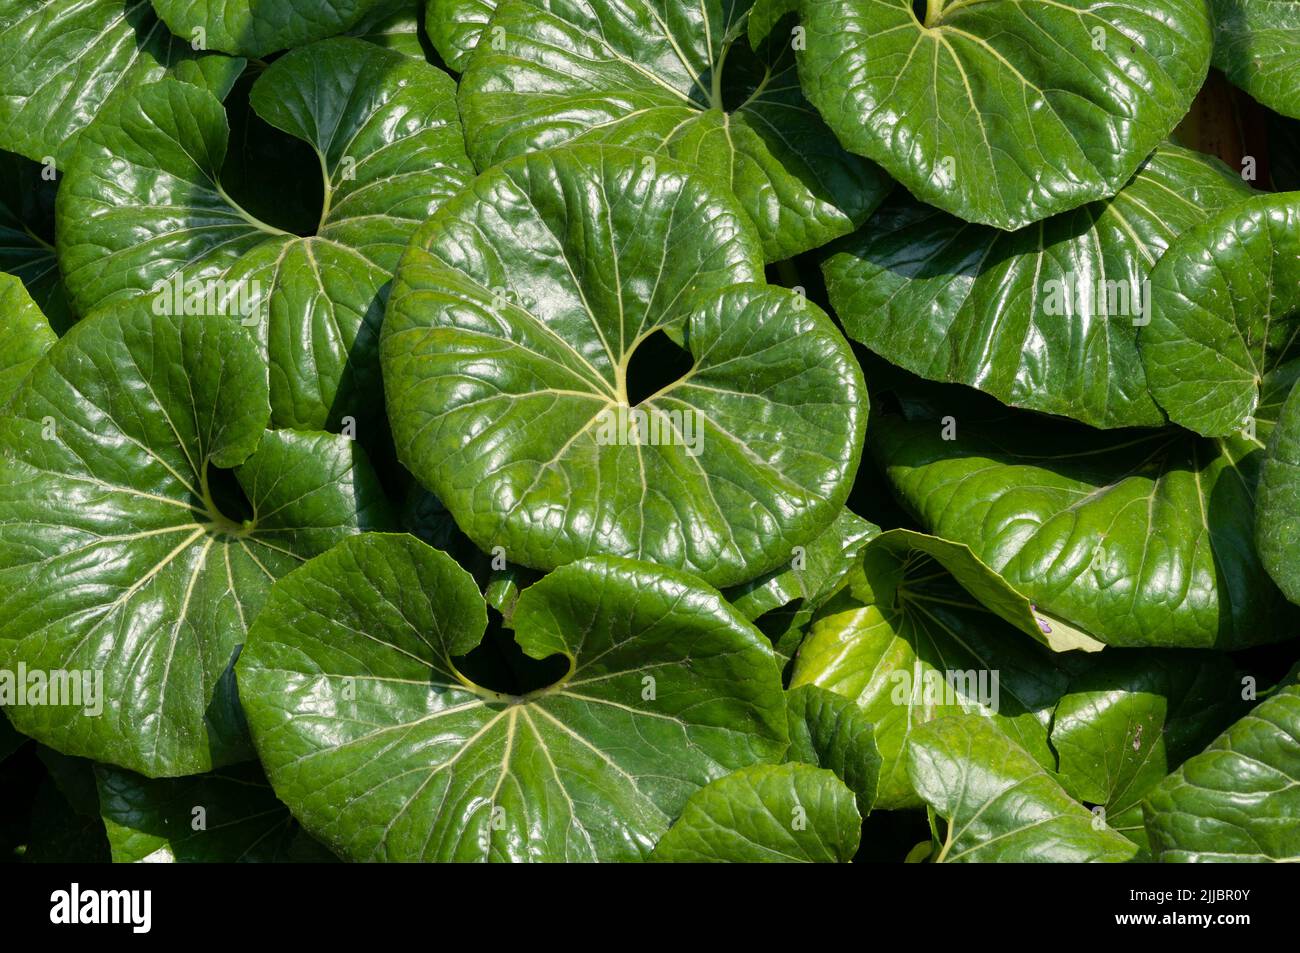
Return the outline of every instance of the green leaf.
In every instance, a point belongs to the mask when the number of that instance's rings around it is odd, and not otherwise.
[[[202,47],[252,57],[258,57],[346,32],[386,0],[152,0],[161,18],[175,34],[197,42],[201,31]]]
[[[1273,110],[1300,119],[1300,60],[1296,55],[1300,45],[1300,5],[1293,0],[1210,0],[1215,28],[1214,65],[1225,73],[1230,81]]]
[[[568,656],[569,672],[556,683],[521,696],[505,695],[466,680],[455,661],[479,644],[488,618],[474,580],[447,556],[407,535],[365,535],[346,541],[277,584],[258,619],[237,668],[240,690],[260,757],[278,794],[312,834],[350,860],[632,860],[644,858],[695,790],[739,767],[779,760],[787,745],[786,713],[773,656],[764,639],[713,591],[675,570],[614,558],[587,559],[558,569],[520,595],[513,619],[517,644],[528,657]]]
[[[1163,425],[1166,420],[1149,393],[1138,347],[1138,325],[1150,316],[1150,273],[1174,237],[1253,193],[1217,160],[1165,143],[1117,195],[1011,233],[965,222],[898,192],[860,232],[838,244],[822,265],[831,301],[848,334],[888,360],[926,378],[975,386],[1007,404],[1066,416],[1100,427]]]
[[[60,751],[120,765],[151,776],[193,773],[249,756],[230,668],[244,633],[275,578],[359,528],[388,525],[387,504],[364,456],[351,441],[326,434],[263,431],[269,414],[265,368],[252,341],[233,321],[217,318],[153,316],[143,308],[121,307],[81,322],[38,361],[0,420],[0,587],[8,599],[0,630],[0,658],[5,668],[74,673],[78,687],[92,686],[80,704],[11,704],[7,713],[18,729]]]
[[[481,44],[466,65],[458,94],[471,155],[479,169],[534,150],[572,142],[621,144],[687,161],[731,191],[757,228],[767,260],[784,260],[851,231],[879,204],[890,184],[874,165],[844,151],[800,92],[792,52],[786,47],[750,49],[744,31],[749,2],[655,0],[634,4],[580,4],[565,0],[505,0],[497,5],[489,26],[493,42]],[[457,0],[443,16],[467,14],[444,43],[465,44],[465,26],[475,23],[481,6]]]
[[[1056,420],[1049,425],[1027,412],[967,413],[968,397],[955,396],[963,405],[918,407],[906,417],[883,417],[872,425],[872,448],[900,500],[928,532],[966,544],[986,564],[1043,610],[1080,628],[1107,645],[1239,648],[1292,636],[1292,615],[1261,567],[1254,545],[1254,493],[1263,446],[1280,402],[1300,368],[1292,364],[1264,383],[1270,395],[1259,409],[1255,432],[1206,441],[1175,429],[1102,432]]]
[[[62,167],[69,160],[80,132],[100,111],[114,106],[141,86],[164,77],[168,67],[196,55],[187,42],[172,36],[157,18],[148,0],[0,0],[0,129],[0,147],[42,163],[50,155]]]
[[[1228,657],[1211,653],[1185,652],[1176,654],[1145,652],[1141,653],[1103,653],[1074,681],[1055,709],[1050,743],[1059,755],[1058,779],[1070,795],[1086,803],[1105,806],[1107,824],[1145,849],[1147,844],[1140,800],[1175,767],[1203,747],[1215,734],[1242,713],[1241,684]]]
[[[1292,684],[1265,700],[1216,739],[1206,751],[1192,758],[1162,782],[1148,798],[1144,810],[1153,855],[1161,862],[1255,862],[1300,861],[1300,685]]]
[[[66,292],[58,268],[54,245],[54,204],[57,185],[53,178],[55,170],[10,153],[0,153],[0,270],[21,279],[33,301],[43,311],[56,333],[66,330],[73,320]]]
[[[3,335],[0,339],[0,407],[5,405],[33,366],[57,339],[44,315],[32,300],[20,280],[12,275],[0,274],[0,315],[3,319]]]
[[[905,754],[909,738],[918,725],[941,716],[962,713],[974,718],[989,717],[1045,766],[1056,765],[1048,740],[1052,708],[1067,688],[1067,676],[1052,653],[1032,639],[1025,629],[1032,627],[1040,640],[1048,638],[1025,601],[962,546],[903,530],[891,530],[870,541],[862,555],[862,566],[846,591],[828,604],[812,625],[796,659],[790,686],[816,685],[854,700],[874,727],[875,741],[882,759],[877,807],[894,809],[919,805],[906,772]]]
[[[301,831],[286,807],[278,801],[260,768],[254,763],[234,766],[203,775],[180,779],[151,780],[131,772],[101,765],[94,769],[101,811],[115,863],[289,862]]]
[[[343,416],[370,419],[383,411],[373,397],[379,385],[376,349],[387,284],[403,247],[418,224],[469,179],[450,77],[427,64],[356,39],[338,38],[290,52],[266,69],[253,86],[251,97],[256,112],[269,123],[308,143],[318,156],[327,188],[317,233],[295,237],[254,218],[231,199],[218,180],[229,137],[226,116],[218,99],[200,88],[168,79],[143,88],[89,128],[58,192],[59,259],[70,293],[82,314],[121,298],[150,295],[156,307],[177,309],[177,297],[190,304],[189,284],[223,280],[231,293],[224,309],[240,312],[270,359],[273,425],[303,429],[338,429]],[[121,170],[107,181],[104,168]],[[223,310],[201,302],[199,310]]]
[[[908,751],[908,773],[921,797],[949,822],[946,838],[933,862],[1122,862],[1134,856],[1137,848],[1068,795],[1057,782],[1028,754],[985,718],[949,717],[916,727]]]
[[[870,813],[877,794],[881,759],[874,740],[873,728],[863,711],[853,700],[811,685],[791,690],[786,696],[789,712],[790,747],[786,754],[786,761],[805,763],[830,770],[853,791],[859,814],[864,817]]]
[[[385,9],[384,3],[377,7],[352,28],[349,35],[420,60],[425,60],[426,55],[421,33],[422,13],[422,0],[406,0],[397,4],[395,9]],[[387,6],[394,6],[390,0]]]
[[[666,159],[650,164],[628,149],[576,146],[514,159],[485,173],[419,230],[399,267],[383,329],[383,377],[395,442],[403,464],[444,502],[463,531],[485,552],[501,545],[509,561],[545,570],[592,553],[633,556],[693,572],[715,586],[735,585],[770,570],[829,527],[843,505],[859,460],[868,397],[852,352],[824,312],[792,292],[762,285],[761,257],[752,231],[733,202],[711,182]],[[638,403],[628,390],[628,368],[640,343],[662,328],[682,336],[695,364],[687,374]]]
[[[1032,2],[1028,0],[928,0],[924,24],[916,19],[913,0],[805,0],[800,7],[807,48],[798,53],[799,76],[805,93],[846,148],[875,160],[919,199],[969,221],[1013,230],[1115,193],[1184,116],[1207,73],[1213,42],[1205,0],[1153,0],[1099,5],[1087,0]]]
[[[858,849],[862,823],[850,791],[832,772],[797,763],[747,767],[711,783],[690,796],[681,816],[659,842],[651,858],[659,863],[849,863]]]
[[[435,48],[449,68],[458,72],[463,72],[475,48],[497,5],[495,0],[426,0],[426,29]]]
[[[1262,195],[1228,209],[1181,236],[1160,261],[1152,275],[1154,313],[1150,325],[1141,330],[1139,342],[1152,393],[1173,422],[1207,436],[1224,436],[1242,427],[1255,411],[1261,380],[1285,359],[1295,356],[1293,345],[1300,320],[1300,191],[1278,195]]]
[[[1257,504],[1256,543],[1261,561],[1271,577],[1291,602],[1300,604],[1300,565],[1296,561],[1297,543],[1300,539],[1300,387],[1293,386],[1284,404],[1277,424],[1271,436],[1266,457],[1261,470]]]

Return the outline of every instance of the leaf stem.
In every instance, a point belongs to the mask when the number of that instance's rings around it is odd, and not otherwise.
[[[214,178],[212,182],[215,189],[221,198],[228,203],[235,212],[252,226],[269,234],[292,237],[292,234],[262,221],[247,211],[227,193],[221,183]]]

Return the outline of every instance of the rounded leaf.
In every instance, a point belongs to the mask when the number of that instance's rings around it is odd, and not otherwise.
[[[1022,0],[929,0],[919,21],[914,0],[806,0],[800,7],[807,49],[797,54],[802,89],[847,149],[876,160],[917,198],[966,220],[1012,230],[1115,193],[1185,114],[1207,74],[1213,41],[1205,0],[1139,0],[1116,5],[1074,0],[1047,3]]]
[[[1210,0],[1215,27],[1214,65],[1225,73],[1230,81],[1273,110],[1300,119],[1300,26],[1300,4],[1292,0]]]
[[[799,89],[791,44],[769,44],[751,50],[744,29],[750,0],[729,4],[668,0],[633,5],[576,3],[571,0],[502,0],[485,29],[492,35],[466,64],[458,94],[471,155],[480,169],[527,152],[573,142],[621,144],[686,161],[730,191],[756,226],[767,260],[782,260],[821,245],[860,224],[880,202],[891,184],[875,165],[843,150]],[[483,6],[469,0],[455,0],[455,12],[470,14],[469,25]]]
[[[859,459],[867,400],[860,369],[846,343],[823,312],[793,292],[761,285],[761,259],[748,222],[712,183],[669,161],[649,162],[628,149],[576,146],[510,161],[482,175],[419,230],[399,267],[383,329],[382,359],[389,414],[400,459],[451,511],[462,530],[486,552],[500,545],[510,561],[545,570],[592,553],[623,555],[690,570],[715,586],[733,585],[770,570],[832,523],[842,506]],[[634,406],[629,399],[626,370],[638,345],[660,329],[680,336],[695,362],[689,373]]]
[[[229,197],[219,181],[230,135],[225,111],[217,98],[201,88],[169,79],[143,87],[88,128],[58,193],[59,262],[75,305],[84,314],[119,299],[147,296],[158,311],[176,313],[235,313],[250,328],[270,361],[273,424],[302,429],[338,429],[343,416],[372,417],[382,411],[372,397],[378,387],[377,344],[388,282],[402,249],[418,224],[470,178],[450,78],[427,64],[360,40],[337,38],[286,53],[260,75],[249,94],[254,110],[267,122],[308,143],[316,151],[325,180],[325,199],[316,234],[296,237],[255,218]]]
[[[154,8],[174,33],[210,49],[252,57],[258,57],[346,32],[385,0],[152,0]]]
[[[857,852],[862,823],[851,792],[831,771],[794,763],[779,765],[761,765],[743,769],[713,782],[690,797],[679,819],[657,844],[652,859],[660,863],[849,863]]]
[[[3,329],[3,335],[0,339],[0,408],[5,404],[35,363],[56,342],[56,337],[44,315],[32,300],[19,278],[8,274],[0,274],[0,325]]]
[[[1172,421],[1206,436],[1224,436],[1247,425],[1258,403],[1261,380],[1290,356],[1300,316],[1300,191],[1275,195],[1262,195],[1231,207],[1180,237],[1159,262],[1152,275],[1154,308],[1151,323],[1140,332],[1139,341],[1152,393]]]
[[[358,528],[386,523],[386,506],[376,478],[352,440],[322,434],[263,431],[269,415],[266,372],[251,339],[233,322],[217,318],[155,316],[140,308],[116,308],[80,322],[35,364],[0,419],[0,589],[8,595],[0,632],[4,668],[42,674],[52,694],[5,700],[14,726],[57,750],[120,765],[151,776],[190,774],[247,757],[249,751],[230,668],[250,622],[275,578]],[[66,687],[54,704],[54,678],[59,672]]]
[[[1099,427],[1160,426],[1166,419],[1149,392],[1138,345],[1139,328],[1151,318],[1151,270],[1177,235],[1253,192],[1217,160],[1165,143],[1115,196],[1013,232],[971,224],[897,192],[858,233],[837,244],[822,266],[831,302],[847,333],[886,359],[926,378],[974,386],[1007,404],[1065,416]]]
[[[530,657],[568,656],[569,672],[557,683],[522,696],[504,695],[474,684],[457,671],[455,660],[479,643],[488,620],[474,580],[448,556],[409,536],[371,534],[347,541],[295,572],[273,590],[238,665],[240,691],[262,762],[278,794],[313,835],[353,860],[632,860],[644,858],[695,790],[739,767],[778,760],[787,745],[784,704],[773,656],[763,637],[710,590],[684,574],[629,560],[605,558],[570,564],[531,586],[519,597],[512,624],[520,648]]]
[[[159,20],[148,0],[0,0],[0,116],[0,147],[43,163],[51,156],[60,166],[70,159],[78,135],[102,109],[130,94],[135,88],[162,78],[169,68],[195,55],[189,43],[173,36]]]
[[[1293,363],[1267,379],[1256,429],[1211,442],[1175,429],[1102,432],[1056,420],[1049,426],[1026,412],[968,410],[969,396],[957,395],[958,404],[926,408],[873,422],[873,450],[901,501],[927,531],[967,545],[982,561],[1038,606],[1111,646],[1233,649],[1292,637],[1293,615],[1262,569],[1255,547],[1255,490],[1265,441],[1280,403],[1300,369]]]
[[[1293,683],[1282,688],[1225,731],[1204,752],[1193,757],[1160,783],[1147,799],[1144,810],[1153,857],[1162,862],[1296,862],[1300,857],[1300,686]]]
[[[908,773],[921,796],[949,825],[935,862],[1124,862],[1134,857],[1136,847],[1067,794],[1047,771],[986,719],[945,717],[915,729],[908,751]]]

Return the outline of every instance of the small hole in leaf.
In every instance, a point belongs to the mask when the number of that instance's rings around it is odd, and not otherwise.
[[[489,611],[489,627],[481,643],[468,654],[453,659],[453,663],[461,674],[478,686],[504,695],[519,696],[553,685],[565,676],[569,669],[569,659],[564,655],[556,654],[540,660],[532,658],[524,653],[515,639],[512,631],[504,626],[500,613],[493,609]]]
[[[243,489],[236,478],[233,470],[223,469],[209,465],[207,472],[207,489],[210,501],[201,501],[199,505],[206,510],[213,521],[222,524],[231,524],[232,528],[241,526],[245,521],[253,518],[254,510]]]
[[[912,5],[912,10],[914,15],[919,23],[925,24],[927,13],[927,0],[913,0]]]
[[[694,367],[694,359],[689,352],[677,344],[662,330],[657,330],[636,346],[630,357],[627,370],[627,398],[630,406],[637,405],[663,388],[686,375]]]

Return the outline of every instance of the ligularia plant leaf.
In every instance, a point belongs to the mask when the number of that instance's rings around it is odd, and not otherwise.
[[[1213,42],[1205,0],[1142,0],[1120,4],[1075,0],[925,0],[805,0],[799,6],[807,47],[796,53],[802,89],[847,149],[876,160],[917,198],[968,221],[1015,229],[1116,193],[1185,114],[1208,69]]]
[[[221,172],[228,145],[228,122],[219,99],[199,87],[167,78],[143,88],[102,114],[85,134],[58,194],[59,263],[77,309],[84,314],[122,298],[146,296],[156,312],[190,313],[213,308],[237,314],[269,358],[273,424],[308,429],[338,429],[343,417],[372,417],[380,410],[371,397],[378,387],[377,342],[387,286],[401,251],[416,226],[470,178],[450,79],[436,68],[361,40],[338,38],[292,51],[267,68],[252,87],[251,105],[265,121],[312,146],[324,178],[324,203],[316,233],[298,237],[251,216],[222,187]],[[110,181],[101,174],[108,164],[119,170]]]
[[[1300,118],[1300,58],[1296,55],[1300,46],[1300,5],[1292,0],[1211,0],[1215,28],[1214,65],[1223,71],[1232,82],[1244,89],[1260,102],[1285,115]]]
[[[1261,381],[1284,360],[1294,356],[1293,345],[1300,327],[1300,192],[1257,197],[1228,209],[1179,238],[1163,257],[1152,274],[1154,316],[1139,338],[1152,394],[1174,422],[1207,436],[1224,436],[1249,425],[1259,398]]]
[[[13,683],[4,701],[15,727],[60,751],[112,763],[149,776],[187,775],[250,756],[230,666],[274,579],[358,529],[386,526],[388,505],[364,455],[351,441],[321,433],[265,430],[270,415],[266,369],[251,338],[229,318],[154,316],[144,308],[128,304],[82,322],[38,359],[0,417],[0,587],[6,594],[6,610],[0,622],[0,661],[5,669],[62,673],[76,685],[76,695],[16,697]]]
[[[1296,861],[1296,685],[1300,665],[1300,191],[1300,0],[0,0],[0,861],[140,863]],[[151,932],[148,891],[101,891],[79,876],[50,895],[52,924],[120,920]],[[1245,903],[1245,887],[1201,898]]]
[[[153,0],[153,5],[161,18],[176,35],[188,38],[206,48],[253,57],[257,57],[347,31],[373,10],[382,6],[385,0]]]
[[[844,501],[860,455],[867,400],[860,371],[844,339],[821,310],[796,293],[763,284],[762,257],[751,226],[727,194],[679,164],[608,146],[574,146],[512,160],[482,175],[419,230],[399,266],[383,330],[382,358],[388,409],[400,459],[447,506],[464,532],[486,552],[500,546],[513,562],[545,570],[594,553],[631,556],[690,571],[716,586],[738,584],[773,568],[832,524]],[[639,401],[629,392],[628,368],[638,346],[660,330],[679,336],[694,363],[686,375]]]
[[[1041,766],[986,719],[946,717],[917,728],[908,750],[908,773],[922,798],[947,822],[947,834],[933,862],[1123,862],[1133,857],[1136,847],[1067,794]]]
[[[1053,764],[1048,739],[1052,706],[1066,690],[1068,679],[1051,652],[1034,642],[1045,637],[1044,628],[1056,635],[1053,623],[1033,615],[1028,602],[976,559],[967,547],[904,530],[892,530],[870,541],[846,590],[829,602],[814,620],[795,661],[791,684],[800,692],[813,685],[853,700],[872,724],[881,762],[877,806],[888,810],[920,804],[906,773],[906,744],[916,726],[944,715],[959,713],[992,720],[1042,764]]]
[[[0,274],[0,312],[5,318],[5,336],[0,342],[0,407],[4,406],[35,363],[55,343],[56,337],[44,315],[32,300],[21,281],[15,276]]]
[[[39,161],[67,162],[78,134],[102,109],[111,108],[141,86],[162,78],[170,68],[196,56],[190,43],[170,33],[147,0],[0,0],[0,26],[4,55],[0,57],[0,148]]]
[[[1153,856],[1165,862],[1211,861],[1294,862],[1300,857],[1300,694],[1300,686],[1291,681],[1223,733],[1210,746],[1165,779],[1147,799],[1145,809]]]
[[[645,859],[696,790],[740,767],[778,761],[787,747],[786,712],[774,657],[764,638],[713,591],[685,574],[640,562],[604,557],[569,564],[522,592],[513,616],[514,635],[524,654],[539,659],[559,653],[568,670],[557,682],[517,697],[475,685],[457,665],[482,640],[488,613],[474,581],[450,557],[409,536],[369,534],[347,541],[293,573],[274,589],[238,665],[239,687],[258,751],[276,791],[310,833],[340,854],[355,860],[613,861]],[[842,786],[846,809],[856,816],[852,794]]]
[[[850,335],[893,362],[927,378],[975,386],[1011,405],[1067,416],[1098,427],[1160,426],[1166,419],[1150,393],[1138,347],[1139,329],[1152,320],[1152,269],[1178,234],[1250,196],[1251,190],[1218,162],[1186,149],[1164,143],[1118,194],[1010,233],[966,222],[901,194],[890,200],[858,233],[836,245],[823,264],[831,302]]]
[[[727,186],[756,227],[767,259],[778,260],[818,246],[858,225],[883,198],[889,181],[870,163],[842,149],[800,92],[789,44],[749,49],[745,28],[749,3],[639,0],[629,5],[577,3],[572,0],[503,0],[486,28],[490,37],[467,62],[459,93],[471,155],[480,169],[504,159],[568,142],[599,142],[631,146],[683,160]]]
[[[680,818],[658,843],[652,859],[661,862],[696,863],[824,863],[849,862],[858,848],[861,822],[850,791],[832,772],[792,762],[784,765],[762,765],[736,771],[691,795]]]
[[[1112,646],[1237,648],[1291,637],[1294,617],[1261,565],[1255,546],[1255,493],[1264,444],[1300,368],[1294,361],[1262,380],[1263,395],[1251,428],[1216,440],[1205,440],[1177,429],[1103,432],[1054,420],[1046,430],[1042,420],[1023,412],[982,417],[976,410],[959,418],[937,406],[917,406],[905,415],[882,418],[872,431],[872,446],[898,496],[928,531],[969,545],[978,557],[1039,607]]]

